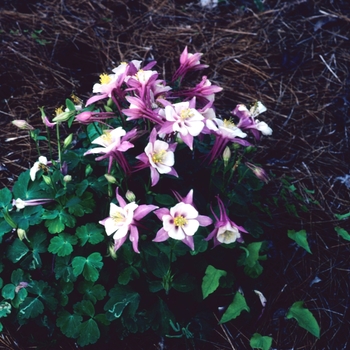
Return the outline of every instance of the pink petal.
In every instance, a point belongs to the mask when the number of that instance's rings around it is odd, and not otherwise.
[[[133,225],[130,225],[130,233],[129,238],[132,243],[133,249],[136,253],[140,253],[138,249],[138,246],[139,236],[137,227]]]
[[[212,219],[210,217],[202,215],[197,215],[199,216],[195,219],[200,223],[200,226],[208,226],[213,223]]]
[[[160,208],[159,207],[154,205],[139,205],[135,211],[134,214],[134,218],[135,220],[139,220],[148,214],[156,209]]]
[[[169,237],[168,233],[163,229],[165,228],[161,228],[157,233],[155,239],[153,239],[153,242],[162,242],[168,239]]]

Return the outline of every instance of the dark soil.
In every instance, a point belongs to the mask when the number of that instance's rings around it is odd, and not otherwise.
[[[42,127],[38,106],[44,106],[49,116],[73,92],[84,100],[91,96],[92,87],[102,72],[107,72],[122,61],[131,59],[156,60],[158,69],[168,78],[178,65],[178,58],[186,44],[191,52],[203,52],[203,62],[211,66],[204,72],[210,80],[224,88],[216,104],[219,114],[227,114],[239,103],[248,104],[260,99],[268,109],[263,118],[274,130],[273,136],[261,140],[254,161],[268,170],[273,179],[269,185],[271,195],[283,196],[283,181],[288,181],[291,187],[285,192],[286,202],[295,206],[299,216],[289,215],[283,206],[273,212],[275,228],[266,234],[270,247],[263,274],[257,282],[268,301],[263,316],[250,325],[241,318],[222,326],[214,325],[210,340],[194,343],[182,339],[162,341],[152,335],[124,340],[120,349],[249,349],[249,340],[254,332],[272,336],[274,349],[347,349],[350,338],[349,286],[350,244],[336,234],[334,227],[339,226],[350,231],[349,219],[340,220],[334,215],[348,213],[350,209],[349,105],[350,97],[349,53],[350,5],[346,0],[283,1],[266,0],[262,11],[251,1],[224,1],[215,9],[202,9],[196,2],[184,1],[148,0],[141,1],[79,0],[0,0],[0,128],[0,187],[11,186],[18,174],[32,165],[38,155],[26,132],[16,129],[10,122],[15,119],[24,119],[37,128]],[[296,300],[302,300],[321,325],[320,341],[302,329],[292,320],[285,320],[286,311]],[[0,347],[28,349],[25,337],[9,327],[0,340]],[[312,254],[306,252],[287,237],[287,231],[306,229]],[[73,343],[64,343],[56,348],[66,349],[75,348]]]

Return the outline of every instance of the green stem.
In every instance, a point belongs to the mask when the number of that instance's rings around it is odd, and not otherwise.
[[[61,149],[60,138],[59,127],[59,123],[57,123],[56,126],[56,133],[58,149],[58,160],[61,168],[62,165],[61,160]]]

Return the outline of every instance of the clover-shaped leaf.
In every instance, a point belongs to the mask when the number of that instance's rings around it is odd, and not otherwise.
[[[72,262],[73,272],[73,273],[76,277],[82,274],[86,280],[94,282],[98,279],[99,275],[99,271],[102,267],[103,266],[102,257],[100,253],[96,252],[91,254],[87,257],[87,258],[79,256],[75,257]]]
[[[74,313],[75,314],[70,314],[70,313],[64,310],[64,311],[59,312],[57,320],[56,319],[56,324],[60,329],[64,335],[71,338],[75,338],[78,336],[79,332],[79,328],[83,319],[81,315]]]
[[[54,237],[50,240],[50,244],[48,248],[48,251],[61,257],[69,255],[73,250],[73,245],[75,245],[78,241],[77,237],[66,233],[61,233],[57,235],[59,236]]]
[[[99,300],[104,300],[102,299],[106,296],[106,292],[105,289],[103,285],[99,284],[94,285],[93,282],[89,281],[84,281],[79,285],[78,289],[80,293],[84,294],[84,299],[89,300],[94,303],[96,303],[98,299]]]
[[[95,320],[91,319],[89,319],[89,320],[82,323],[79,328],[79,336],[77,340],[78,345],[82,346],[82,347],[87,345],[96,343],[97,341],[100,337],[100,332],[97,324]]]
[[[104,237],[105,236],[101,233],[103,232],[103,228],[94,223],[88,223],[88,224],[78,227],[76,231],[76,235],[77,235],[80,241],[80,243],[83,247],[87,242],[94,245],[103,241]]]

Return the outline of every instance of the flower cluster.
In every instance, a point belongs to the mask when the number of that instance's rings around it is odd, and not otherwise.
[[[222,89],[203,75],[201,82],[193,87],[180,88],[181,83],[189,72],[201,70],[209,66],[200,63],[201,53],[189,54],[186,46],[180,57],[180,65],[171,79],[172,87],[166,81],[159,78],[159,73],[152,69],[157,62],[153,61],[142,67],[142,61],[134,60],[128,63],[123,62],[109,74],[101,74],[100,81],[93,86],[93,95],[86,103],[85,108],[79,100],[79,105],[57,114],[52,123],[43,115],[43,121],[49,127],[68,119],[75,113],[74,121],[86,125],[93,124],[101,134],[90,142],[98,146],[85,151],[84,156],[97,155],[96,161],[108,160],[107,179],[112,177],[115,162],[127,177],[146,168],[150,170],[151,187],[156,186],[164,175],[175,177],[179,177],[176,167],[176,150],[187,146],[190,152],[200,152],[204,163],[209,167],[223,154],[226,168],[231,153],[229,146],[233,143],[244,146],[252,145],[247,139],[250,131],[254,139],[259,140],[261,134],[270,136],[273,130],[264,122],[255,118],[267,110],[261,102],[257,102],[249,109],[244,105],[240,104],[236,106],[229,117],[223,118],[217,115],[214,107],[215,97]],[[127,203],[119,194],[117,188],[116,197],[119,207],[115,202],[110,204],[109,216],[100,222],[104,226],[108,236],[113,235],[115,251],[119,249],[129,235],[134,251],[139,253],[138,243],[139,239],[138,227],[142,218],[153,211],[163,225],[156,234],[153,242],[163,242],[169,238],[180,240],[193,250],[194,246],[193,236],[200,226],[206,227],[214,222],[209,216],[200,215],[194,205],[192,189],[183,199],[179,194],[175,193],[179,203],[170,208],[160,208],[152,204],[138,205],[134,200]],[[217,196],[220,218],[212,211],[215,219],[214,228],[206,240],[213,239],[215,246],[221,243],[227,244],[242,240],[241,232],[248,233],[245,229],[229,219],[225,211],[223,201]],[[36,173],[40,170],[47,171],[49,163],[45,157],[40,157],[30,171],[31,180],[35,181]],[[95,107],[94,103],[107,100],[103,111]],[[134,149],[139,149],[144,142],[143,153],[136,155],[129,152]],[[17,209],[32,204],[17,200]],[[254,174],[256,170],[248,163]]]

